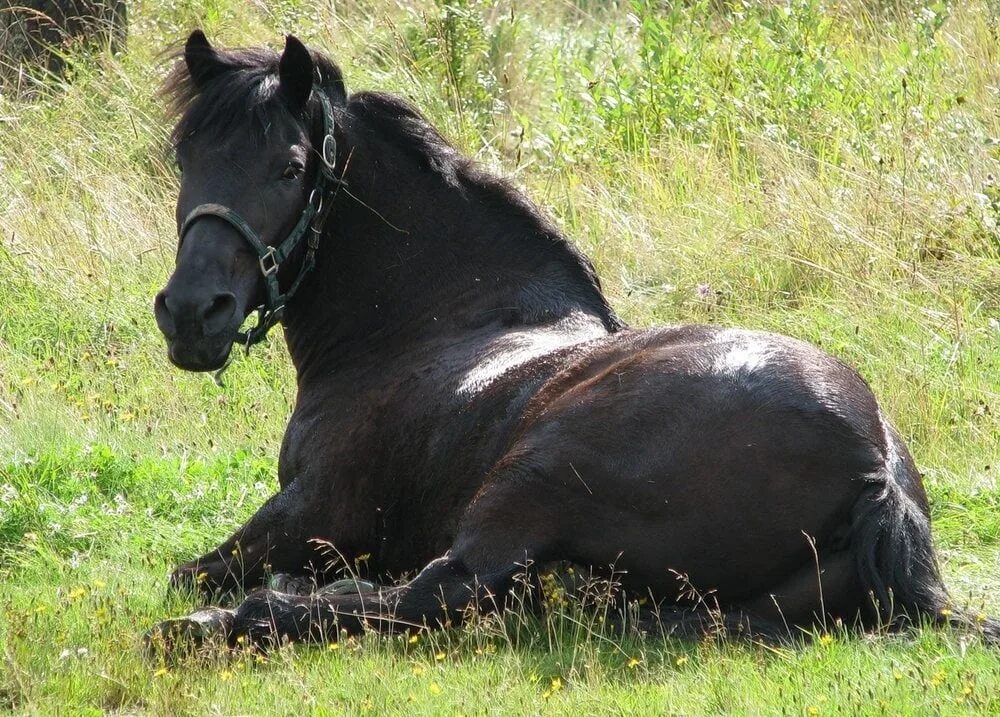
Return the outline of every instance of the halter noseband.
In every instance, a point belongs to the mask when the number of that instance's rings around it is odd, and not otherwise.
[[[320,151],[320,160],[316,181],[310,193],[307,204],[295,226],[284,240],[273,246],[264,243],[253,229],[238,213],[223,205],[208,203],[197,206],[187,215],[180,229],[181,242],[196,220],[206,216],[213,216],[224,220],[234,228],[257,253],[260,270],[265,280],[266,292],[265,303],[257,308],[257,324],[248,330],[237,334],[239,340],[247,349],[265,339],[268,332],[281,318],[285,307],[315,264],[315,256],[324,223],[330,209],[336,189],[345,182],[334,175],[336,156],[335,126],[332,107],[327,96],[316,87],[314,93],[320,100],[323,118],[323,138]],[[307,251],[296,278],[285,293],[281,293],[278,278],[280,266],[308,234]]]

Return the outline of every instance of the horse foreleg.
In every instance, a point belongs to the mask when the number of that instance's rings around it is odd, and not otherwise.
[[[260,585],[268,571],[300,573],[314,552],[308,542],[304,517],[309,515],[307,500],[294,482],[268,500],[247,523],[216,548],[197,559],[179,566],[171,575],[170,584],[172,588],[193,589],[205,594],[215,594]]]
[[[341,634],[357,634],[368,628],[385,633],[460,624],[467,610],[493,611],[500,608],[518,570],[523,569],[512,563],[508,569],[491,573],[476,572],[449,553],[427,565],[414,579],[405,585],[371,591],[342,594],[318,593],[308,596],[291,595],[271,590],[261,590],[250,595],[236,610],[229,643],[242,642],[241,636],[251,643],[259,644],[289,639],[295,641],[323,642],[336,640]]]
[[[317,593],[309,596],[292,595],[266,590],[251,594],[236,610],[231,633],[231,643],[242,636],[256,643],[285,638],[294,640],[323,641],[335,640],[343,632],[354,634],[366,629],[389,632],[459,624],[468,610],[492,611],[502,609],[506,598],[518,575],[524,573],[535,562],[549,559],[548,550],[552,521],[540,503],[525,502],[519,492],[519,481],[500,481],[480,495],[467,510],[452,548],[443,556],[431,562],[410,582],[396,587],[367,590],[363,588],[344,594]]]

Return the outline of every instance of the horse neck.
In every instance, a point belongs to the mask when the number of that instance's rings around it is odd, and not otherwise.
[[[312,278],[289,306],[284,323],[289,349],[300,379],[312,373],[327,375],[339,365],[354,360],[370,361],[382,350],[398,354],[429,339],[460,339],[462,334],[496,334],[554,323],[573,313],[612,332],[622,325],[607,304],[585,259],[569,248],[527,202],[489,178],[433,172],[400,151],[386,157],[386,147],[354,142],[344,188],[327,223]]]

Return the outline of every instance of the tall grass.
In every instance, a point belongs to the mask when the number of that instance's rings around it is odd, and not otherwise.
[[[913,639],[845,640],[836,634],[794,651],[636,640],[607,631],[571,605],[408,642],[366,638],[333,651],[286,650],[262,666],[245,660],[167,669],[142,662],[134,638],[148,623],[191,604],[163,593],[168,568],[216,544],[275,489],[275,456],[292,400],[293,380],[279,335],[231,367],[224,386],[168,367],[149,305],[173,264],[175,179],[157,87],[168,65],[161,52],[198,24],[222,44],[277,44],[286,31],[334,54],[351,89],[380,88],[408,96],[463,150],[523,187],[593,259],[614,305],[631,324],[706,321],[771,329],[813,341],[861,369],[910,443],[931,494],[938,544],[955,597],[1000,611],[1000,400],[1000,7],[988,1],[593,2],[524,3],[513,0],[207,2],[143,0],[134,4],[128,52],[75,57],[67,80],[42,82],[30,101],[0,93],[0,708],[34,712],[438,712],[913,713],[996,710],[1000,660],[960,637],[926,632]]]

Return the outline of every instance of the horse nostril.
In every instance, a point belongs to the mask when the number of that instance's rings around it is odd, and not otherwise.
[[[169,338],[176,334],[176,327],[167,292],[163,290],[156,295],[154,301],[154,315],[157,323],[162,333]]]
[[[204,306],[201,316],[203,323],[205,336],[209,336],[223,331],[228,325],[236,309],[236,299],[232,293],[227,292],[218,294]]]

